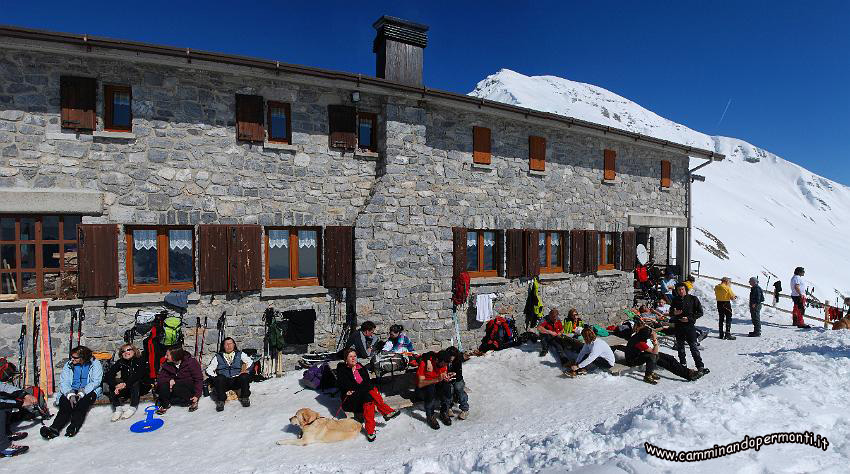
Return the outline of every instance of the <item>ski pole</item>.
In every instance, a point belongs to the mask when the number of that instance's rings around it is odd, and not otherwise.
[[[25,382],[24,377],[24,373],[25,369],[23,365],[24,363],[24,347],[26,332],[26,326],[25,324],[21,326],[21,332],[18,343],[19,343],[19,360],[18,369],[20,373],[20,388],[24,388]]]
[[[200,317],[196,317],[195,343],[193,356],[195,357],[196,361],[198,357],[198,350],[199,334],[201,324],[201,320]]]
[[[73,347],[74,324],[77,318],[77,312],[75,308],[72,308],[71,311],[70,332],[69,335],[69,360],[70,358]]]
[[[81,343],[82,331],[82,325],[85,318],[85,313],[83,308],[81,308],[78,317],[78,322],[77,341],[77,345],[78,347]]]

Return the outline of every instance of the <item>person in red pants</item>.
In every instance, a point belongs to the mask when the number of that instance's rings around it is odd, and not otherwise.
[[[397,416],[399,412],[386,404],[378,390],[373,384],[367,369],[357,362],[357,353],[352,347],[343,351],[343,361],[338,364],[337,371],[337,382],[342,398],[342,407],[345,411],[356,412],[362,411],[364,417],[367,440],[371,442],[376,439],[375,430],[375,409],[379,411],[387,421]]]

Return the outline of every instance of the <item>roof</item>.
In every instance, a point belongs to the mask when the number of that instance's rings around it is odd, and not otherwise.
[[[225,64],[258,68],[273,71],[351,82],[357,85],[366,84],[390,90],[420,94],[424,97],[438,98],[455,102],[475,105],[479,107],[523,114],[526,118],[532,117],[597,131],[680,151],[689,155],[718,161],[724,159],[725,155],[709,150],[685,145],[633,132],[570,117],[440,90],[414,86],[365,75],[284,63],[277,61],[213,52],[100,37],[78,34],[56,32],[12,26],[0,25],[0,37],[6,37],[74,45],[89,48],[104,48]]]

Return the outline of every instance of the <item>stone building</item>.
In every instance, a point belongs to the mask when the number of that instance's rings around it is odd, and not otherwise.
[[[0,27],[0,293],[7,294],[0,303],[0,354],[15,354],[26,299],[50,299],[53,348],[59,361],[67,351],[70,310],[85,308],[83,341],[95,350],[114,350],[139,309],[157,307],[170,289],[191,289],[186,325],[193,328],[196,317],[208,318],[207,351],[215,344],[214,320],[226,313],[228,332],[244,347],[262,347],[263,312],[269,305],[280,311],[314,309],[316,314],[314,342],[289,346],[289,353],[333,349],[346,318],[376,321],[381,335],[392,322],[401,322],[419,350],[451,344],[453,275],[468,270],[473,294],[495,293],[497,306],[521,319],[531,277],[539,275],[544,307],[577,308],[587,320],[605,323],[633,301],[634,244],[653,235],[659,255],[665,253],[668,228],[688,235],[689,157],[718,161],[723,155],[578,120],[423,87],[422,72],[427,27],[384,16],[376,24],[377,78],[228,55],[69,34]],[[483,332],[474,309],[465,304],[458,308],[464,348],[475,347]]]

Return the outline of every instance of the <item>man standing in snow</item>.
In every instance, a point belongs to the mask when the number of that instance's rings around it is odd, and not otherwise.
[[[803,318],[805,314],[805,305],[806,301],[805,297],[807,289],[806,283],[803,278],[805,271],[803,267],[797,267],[794,271],[794,275],[791,280],[790,284],[791,288],[791,297],[793,301],[794,308],[792,312],[793,321],[793,325],[799,328],[803,328],[807,329],[811,327],[805,324]]]
[[[764,299],[763,290],[760,288],[757,277],[751,277],[749,280],[751,287],[749,302],[752,323],[753,323],[754,330],[748,334],[751,337],[759,337],[761,333],[760,313]]]
[[[689,346],[697,370],[702,374],[709,373],[709,369],[705,368],[699,350],[697,332],[694,325],[696,320],[704,314],[700,301],[696,296],[688,294],[687,286],[683,283],[679,283],[676,288],[676,296],[673,300],[670,313],[670,321],[674,326],[679,364],[687,366],[686,360],[685,345]]]
[[[732,340],[737,339],[731,333],[731,324],[732,312],[731,301],[738,299],[732,290],[731,285],[731,281],[729,277],[723,277],[718,285],[714,287],[719,317],[719,338],[722,339]],[[724,324],[725,326],[725,334],[724,331]]]

